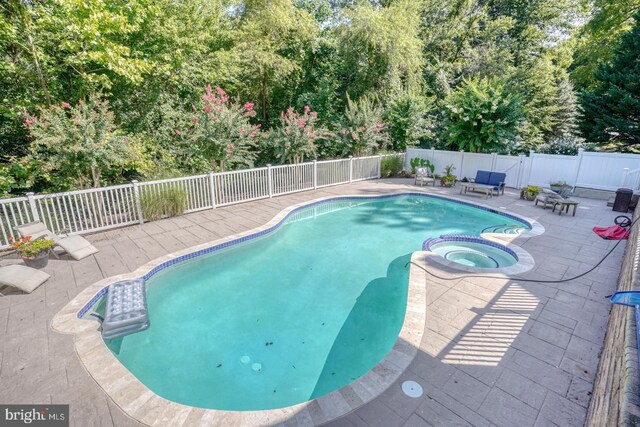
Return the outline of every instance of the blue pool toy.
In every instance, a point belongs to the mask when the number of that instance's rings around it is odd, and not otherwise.
[[[107,301],[105,315],[102,324],[102,335],[103,339],[113,339],[127,335],[147,329],[150,325],[148,315],[145,284],[144,279],[136,279],[113,283],[109,287],[107,295]]]

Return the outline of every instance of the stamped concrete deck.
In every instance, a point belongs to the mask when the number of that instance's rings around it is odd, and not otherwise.
[[[564,283],[531,283],[514,280],[469,278],[450,281],[428,278],[426,330],[416,358],[396,383],[374,401],[330,424],[338,426],[370,425],[389,426],[451,425],[506,426],[583,425],[610,305],[603,297],[614,290],[624,247],[624,242],[597,270],[583,278]],[[576,217],[560,216],[518,199],[515,190],[487,200],[482,196],[458,196],[458,190],[412,186],[409,181],[391,180],[346,185],[226,207],[88,236],[101,252],[81,261],[52,259],[46,269],[53,277],[31,295],[15,294],[0,298],[0,403],[67,403],[71,405],[71,424],[80,426],[103,425],[126,426],[139,424],[125,415],[86,373],[75,352],[71,336],[52,332],[48,326],[53,316],[86,286],[106,277],[131,271],[156,257],[262,225],[286,206],[331,195],[358,194],[374,195],[402,191],[419,191],[443,193],[500,208],[538,220],[547,229],[544,234],[518,242],[535,258],[536,266],[522,278],[551,279],[569,277],[588,269],[615,244],[599,239],[590,231],[593,225],[610,225],[617,214],[607,209],[603,201],[582,199]],[[399,385],[406,380],[415,380],[424,388],[424,396],[416,399],[404,396]],[[0,266],[18,261],[11,256],[0,259]]]

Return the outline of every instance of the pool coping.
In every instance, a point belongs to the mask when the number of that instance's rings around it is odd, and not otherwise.
[[[543,234],[544,228],[535,220],[481,204],[468,202],[452,197],[420,192],[407,192],[402,191],[378,196],[333,196],[320,198],[292,205],[282,210],[264,225],[250,230],[172,253],[148,262],[132,272],[103,279],[86,288],[56,314],[51,322],[51,328],[59,333],[73,334],[75,351],[87,371],[97,384],[123,412],[141,423],[151,425],[261,425],[285,422],[297,425],[320,425],[351,412],[377,397],[396,381],[411,363],[418,352],[425,328],[426,310],[426,289],[427,273],[420,267],[428,262],[428,252],[417,251],[412,254],[410,268],[406,311],[402,327],[393,347],[381,361],[363,376],[341,388],[319,398],[285,408],[257,411],[229,411],[199,408],[177,403],[159,396],[142,384],[111,352],[101,338],[98,322],[88,319],[81,319],[78,315],[83,308],[100,298],[108,285],[117,281],[147,276],[151,271],[170,262],[201,251],[210,252],[213,247],[238,243],[274,230],[294,211],[328,201],[336,201],[350,199],[372,199],[416,195],[442,199],[483,209],[528,223],[532,228],[512,238],[528,237]]]

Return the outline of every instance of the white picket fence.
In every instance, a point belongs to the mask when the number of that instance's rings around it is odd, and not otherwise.
[[[474,178],[478,170],[502,172],[507,174],[506,185],[515,188],[521,188],[527,185],[534,185],[548,187],[550,183],[562,181],[574,187],[578,187],[614,191],[618,188],[623,187],[640,190],[640,155],[634,154],[587,152],[580,150],[577,156],[541,154],[532,151],[527,155],[513,156],[427,149],[408,149],[405,157],[406,169],[410,168],[410,159],[417,157],[430,160],[436,167],[435,172],[442,174],[446,165],[453,164],[456,169],[454,173],[460,180],[464,177]]]
[[[323,161],[316,161],[298,164],[274,166],[153,181],[139,182],[114,186],[52,194],[37,194],[30,193],[23,197],[0,199],[0,250],[9,247],[9,237],[17,238],[14,227],[33,221],[42,221],[55,233],[83,234],[145,222],[140,201],[147,196],[161,195],[170,189],[181,189],[186,196],[186,212],[192,212],[324,187],[371,179],[380,178],[382,157],[399,156],[404,160],[405,153]]]

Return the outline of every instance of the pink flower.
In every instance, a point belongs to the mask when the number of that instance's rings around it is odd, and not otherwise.
[[[68,103],[63,101],[61,104],[62,107],[65,108],[69,108],[72,106]]]
[[[232,151],[235,147],[235,146],[232,142],[229,146],[229,147]]]
[[[192,120],[193,123],[198,123],[199,119],[196,117],[195,116]]]
[[[256,134],[257,133],[253,132],[249,134],[250,138],[253,138],[251,139],[255,138]]]
[[[262,136],[263,139],[265,139],[269,137],[269,134],[267,133],[263,133]]]
[[[352,131],[351,136],[352,140],[356,140],[357,139],[357,135],[353,132]]]
[[[26,117],[24,121],[25,125],[30,126],[34,124],[35,122],[35,121],[28,117]]]
[[[308,135],[313,139],[317,138],[316,137],[316,136],[313,132]]]
[[[206,113],[208,113],[214,108],[210,105],[206,105],[203,109],[203,111]]]
[[[285,127],[285,132],[288,133],[289,133],[290,130],[289,127]]]
[[[349,133],[348,130],[344,129],[340,132],[344,135],[345,135]]]
[[[383,126],[381,124],[377,124],[376,123],[375,128],[376,133],[379,133],[381,130]]]
[[[224,97],[226,94],[224,90],[222,88],[218,87],[216,88],[216,92],[220,97]],[[209,87],[210,89],[210,86]]]
[[[248,111],[252,111],[254,107],[254,104],[250,102],[246,102],[244,106],[244,108]]]
[[[257,125],[253,125],[253,129],[255,130],[259,130],[261,128],[261,124],[255,124]]]
[[[182,132],[180,130],[176,129],[175,132],[176,135],[181,136],[182,134]]]
[[[363,132],[367,129],[364,127],[360,127],[359,130]]]
[[[302,128],[304,128],[306,126],[306,122],[302,119],[299,119],[297,122],[299,127]]]
[[[192,108],[194,112],[195,111],[197,110],[195,105],[192,104]]]
[[[307,105],[305,105],[304,108],[305,113],[309,113],[310,111],[310,107]]]

